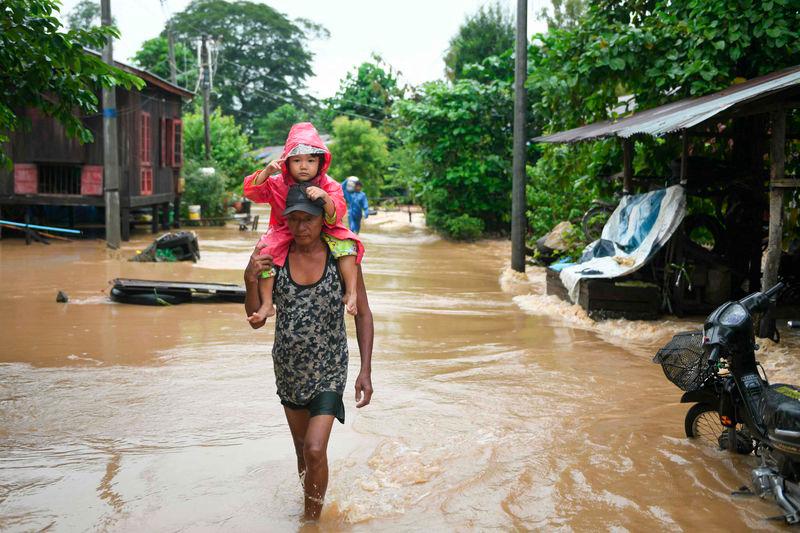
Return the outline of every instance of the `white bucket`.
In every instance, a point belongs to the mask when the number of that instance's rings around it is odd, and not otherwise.
[[[201,205],[188,205],[188,216],[189,220],[201,220]]]

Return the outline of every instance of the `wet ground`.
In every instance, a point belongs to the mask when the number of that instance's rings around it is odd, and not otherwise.
[[[680,393],[650,361],[654,352],[673,332],[694,326],[684,321],[592,323],[572,307],[541,294],[542,275],[520,278],[505,271],[509,250],[507,242],[456,244],[442,241],[402,215],[370,217],[364,230],[366,282],[376,323],[372,405],[357,411],[350,393],[346,397],[347,423],[335,427],[330,445],[331,481],[321,524],[322,530],[480,530],[491,529],[714,530],[779,529],[763,518],[777,513],[772,503],[731,497],[729,492],[748,482],[750,459],[702,449],[684,438]],[[98,241],[26,246],[15,239],[0,243],[0,530],[237,531],[293,531],[301,527],[302,501],[289,433],[275,391],[270,356],[272,327],[251,331],[238,304],[198,304],[153,308],[110,303],[104,291],[113,277],[237,282],[257,235],[230,228],[200,228],[201,260],[198,264],[142,264],[124,260],[151,241],[142,233],[119,254],[108,254]],[[759,357],[776,379],[799,382],[797,350],[768,345]],[[353,324],[348,318],[351,349],[350,389],[359,366]],[[71,296],[68,305],[54,302],[59,288]]]

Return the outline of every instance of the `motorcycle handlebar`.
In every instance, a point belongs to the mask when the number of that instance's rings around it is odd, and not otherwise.
[[[766,297],[771,298],[777,295],[785,286],[786,285],[782,282],[778,282],[771,288],[763,293]]]

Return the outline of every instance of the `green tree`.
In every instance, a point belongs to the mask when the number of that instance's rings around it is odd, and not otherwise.
[[[74,30],[80,29],[85,30],[100,26],[101,22],[101,9],[100,2],[96,0],[81,0],[70,10],[66,17],[67,27]],[[112,15],[112,25],[117,26],[116,18]]]
[[[133,63],[141,68],[159,76],[166,80],[171,79],[168,55],[168,41],[166,37],[159,36],[144,42],[133,58]],[[194,89],[196,85],[199,73],[196,56],[194,52],[182,43],[175,43],[175,56],[177,73],[176,77],[178,86]]]
[[[581,17],[585,14],[587,7],[587,0],[551,0],[552,6],[552,11],[545,8],[541,10],[539,16],[547,22],[549,30],[562,29],[574,29],[580,22]]]
[[[411,184],[417,197],[425,208],[428,225],[453,238],[474,238],[484,230],[492,232],[508,232],[510,220],[512,111],[513,107],[511,85],[503,81],[484,83],[470,79],[462,79],[451,85],[443,82],[432,82],[423,85],[414,99],[403,101],[396,106],[400,123],[399,134],[405,143],[414,149],[418,164]]]
[[[333,141],[330,147],[332,155],[331,169],[330,173],[340,181],[349,176],[354,175],[360,178],[364,186],[364,191],[370,197],[374,198],[379,196],[384,176],[388,166],[389,158],[387,146],[387,138],[368,121],[361,119],[351,119],[347,117],[338,117],[333,122]]]
[[[444,59],[446,67],[445,71],[448,79],[455,80],[463,78],[465,67],[470,64],[479,64],[485,59],[491,56],[500,56],[508,50],[513,48],[514,42],[515,30],[512,16],[498,4],[493,4],[488,7],[482,6],[473,16],[468,16],[455,35],[451,40]]]
[[[256,166],[256,162],[247,154],[252,150],[247,135],[243,133],[232,117],[223,115],[220,109],[215,109],[210,118],[211,158],[220,174],[227,177],[225,184],[226,190],[235,190],[240,186],[245,175],[251,173]],[[198,110],[183,116],[184,131],[184,146],[186,159],[201,162],[205,160],[204,127],[202,111]]]
[[[228,2],[224,0],[193,0],[184,11],[176,14],[170,21],[176,39],[192,49],[203,33],[207,33],[212,40],[214,75],[213,102],[222,108],[224,114],[233,116],[248,132],[252,132],[254,119],[265,116],[285,102],[304,108],[307,98],[303,93],[306,79],[314,73],[311,67],[312,54],[308,48],[308,40],[326,35],[324,28],[305,19],[291,19],[267,5],[247,0]]]
[[[116,85],[141,88],[145,83],[139,78],[105,64],[100,57],[85,51],[84,47],[99,49],[103,47],[107,37],[119,37],[118,31],[112,27],[100,27],[62,31],[62,26],[55,15],[59,4],[54,0],[3,0],[0,21],[0,146],[8,140],[8,133],[27,123],[16,114],[18,110],[33,106],[58,120],[65,128],[67,134],[85,143],[94,140],[91,131],[85,127],[75,109],[87,115],[97,113],[99,104],[97,93],[101,86],[112,87]],[[0,150],[0,164],[9,165],[11,160]]]
[[[337,94],[326,101],[327,107],[324,111],[323,123],[321,127],[325,128],[336,116],[343,115],[357,118],[361,117],[378,124],[383,124],[390,115],[393,103],[404,97],[405,89],[398,84],[398,73],[391,66],[387,65],[379,55],[373,53],[371,61],[364,62],[356,67],[341,80]]]
[[[291,104],[284,104],[279,107],[262,118],[255,120],[255,134],[252,141],[258,146],[270,146],[283,145],[292,126],[299,122],[308,121],[308,114]]]

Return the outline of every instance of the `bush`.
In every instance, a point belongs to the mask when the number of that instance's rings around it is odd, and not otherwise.
[[[181,200],[181,210],[183,218],[188,218],[188,205],[200,205],[202,209],[202,218],[208,218],[221,217],[225,215],[225,202],[227,195],[225,185],[228,177],[219,169],[218,163],[212,161],[208,162],[191,160],[186,160],[183,171],[185,178],[185,187]],[[200,172],[201,167],[213,167],[217,169],[213,175],[207,176]]]
[[[463,214],[455,218],[448,218],[443,223],[444,234],[449,237],[456,240],[466,240],[468,241],[475,240],[481,236],[484,230],[484,225],[483,221],[475,217],[465,214]]]

